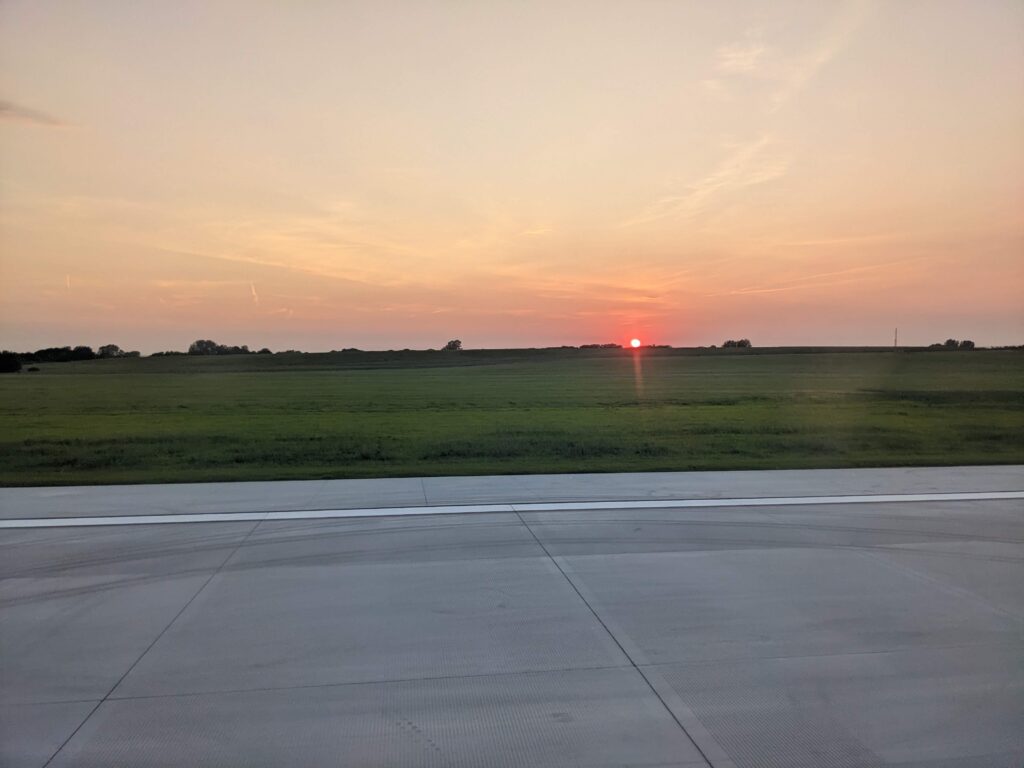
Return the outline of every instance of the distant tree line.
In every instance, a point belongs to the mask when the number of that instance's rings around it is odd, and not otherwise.
[[[4,352],[4,365],[13,370],[20,370],[21,364],[30,363],[54,363],[117,358],[136,358],[141,356],[140,352],[124,350],[116,344],[105,344],[95,350],[91,347],[82,345],[73,347],[69,346],[44,348],[31,352]],[[197,340],[190,345],[187,353],[171,350],[155,353],[150,356],[201,355],[270,354],[269,348],[262,348],[258,352],[250,351],[246,345],[238,346],[231,346],[219,344],[211,340]],[[12,359],[19,361],[19,366],[14,369]]]
[[[272,354],[271,350],[265,347],[258,350],[250,350],[247,345],[236,346],[220,344],[208,339],[201,339],[193,342],[186,352],[174,350],[169,350],[152,353],[150,357],[181,356],[212,356],[235,355],[268,354]],[[281,354],[296,353],[296,350],[289,350]]]
[[[121,358],[139,358],[139,351],[127,351],[115,344],[106,344],[94,349],[85,345],[42,348],[33,352],[0,351],[0,373],[21,371],[24,365],[30,365],[29,371],[39,370],[33,364]],[[178,356],[273,355],[270,349],[265,347],[255,351],[249,349],[247,345],[236,346],[220,344],[208,339],[200,339],[193,342],[186,352],[170,350],[151,353],[151,357]],[[944,342],[928,345],[927,350],[947,351],[976,349],[975,343],[970,339],[959,340],[950,338]],[[592,343],[577,346],[565,345],[543,349],[623,349],[622,345],[617,343]],[[720,346],[724,349],[750,349],[752,345],[749,339],[729,339]],[[461,351],[462,340],[454,339],[449,341],[442,347],[442,351]],[[277,353],[287,355],[304,354],[301,350],[290,349]],[[1024,349],[1024,345],[1018,346],[992,347],[992,349]],[[357,353],[362,351],[355,348],[343,348],[340,352]],[[652,345],[651,348],[671,348],[670,345]],[[718,348],[712,344],[708,349]]]
[[[936,343],[929,345],[928,349],[933,350],[971,350],[975,349],[975,343],[971,340],[957,340],[951,338],[942,343]]]
[[[41,363],[64,362],[109,358],[132,357],[140,357],[140,352],[122,350],[118,345],[108,344],[100,347],[94,351],[91,347],[82,345],[73,347],[69,346],[44,348],[33,352],[9,353],[17,356],[24,363]]]
[[[83,345],[73,347],[69,346],[44,348],[31,352],[20,352],[6,351],[0,352],[0,372],[17,372],[26,364],[67,362],[108,358],[135,358],[140,356],[139,351],[126,351],[113,344],[100,346],[97,350]],[[27,370],[34,371],[39,369],[32,365]]]

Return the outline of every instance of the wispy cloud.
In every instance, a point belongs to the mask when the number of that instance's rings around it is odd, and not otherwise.
[[[815,47],[805,54],[799,57],[788,67],[780,87],[772,96],[772,110],[777,111],[804,89],[820,70],[846,48],[872,11],[874,4],[871,0],[855,0],[841,6]]]
[[[83,196],[40,197],[31,214],[42,221],[55,217],[73,220],[76,226],[102,227],[106,237],[127,245],[150,248],[168,254],[269,267],[328,278],[378,286],[410,284],[412,268],[428,252],[441,252],[447,243],[439,236],[425,243],[415,237],[422,231],[410,226],[396,226],[393,217],[373,216],[346,202],[322,203],[311,201],[274,213],[254,215],[240,208],[219,209],[198,205],[167,207],[148,202],[111,197]]]
[[[250,281],[250,287],[252,299],[253,303],[258,305],[260,302],[259,296],[256,290],[254,283]]]
[[[728,73],[743,73],[757,71],[759,62],[766,52],[766,47],[759,43],[747,43],[745,44],[733,44],[720,47],[717,52],[718,62],[717,66],[720,71]]]
[[[750,30],[743,41],[720,46],[716,52],[716,76],[701,81],[705,91],[719,99],[728,99],[730,90],[728,84],[733,78],[752,78],[768,83],[766,118],[792,100],[813,79],[817,72],[845,48],[868,16],[873,0],[853,0],[840,7],[811,49],[802,54],[787,54],[763,42],[758,30]],[[684,192],[662,196],[639,214],[621,223],[624,227],[669,218],[678,219],[690,218],[703,210],[714,199],[729,192],[770,181],[786,174],[791,161],[790,157],[774,149],[773,129],[767,126],[761,137],[735,147],[711,173],[687,187]]]
[[[230,252],[212,253],[158,246],[152,246],[155,251],[170,255],[270,268],[327,279],[355,286],[371,287],[374,285],[366,281],[355,279],[344,274],[301,264],[294,264],[272,258],[251,257]]]
[[[925,257],[915,257],[900,260],[817,273],[800,277],[768,282],[710,295],[714,296],[756,294],[819,288],[834,285],[866,280],[874,273],[891,270],[911,263],[923,261]]]
[[[849,246],[859,246],[875,244],[882,244],[905,241],[911,239],[912,235],[908,233],[891,232],[885,233],[840,237],[806,239],[776,243],[778,246],[789,247]]]
[[[45,127],[69,127],[68,123],[48,113],[20,105],[4,100],[0,100],[0,119],[14,122],[18,122]]]
[[[636,216],[623,222],[623,226],[642,224],[666,218],[685,218],[700,212],[711,198],[728,192],[763,183],[785,175],[789,165],[788,158],[771,151],[772,143],[771,136],[762,136],[756,140],[734,147],[730,154],[709,174],[689,186],[685,193],[665,196],[655,201],[647,209]]]
[[[876,0],[849,0],[837,5],[837,9],[813,46],[804,52],[787,52],[762,42],[759,31],[749,31],[744,41],[720,46],[716,52],[715,66],[717,77],[703,81],[704,86],[712,95],[721,96],[728,91],[727,83],[730,78],[745,77],[764,81],[773,84],[768,97],[768,113],[776,112],[798,95],[814,78],[818,72],[845,49],[871,14]]]

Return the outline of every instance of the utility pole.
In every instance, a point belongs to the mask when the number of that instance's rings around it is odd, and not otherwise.
[[[895,328],[894,337],[894,349],[898,349],[898,328],[899,327]]]

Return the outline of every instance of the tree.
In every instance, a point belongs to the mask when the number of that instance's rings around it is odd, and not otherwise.
[[[965,339],[959,342],[959,349],[964,350],[971,350],[975,349],[975,345],[973,341]]]
[[[13,352],[4,351],[0,353],[0,373],[15,373],[21,370],[22,364],[17,354]]]
[[[722,345],[723,348],[751,348],[752,344],[748,339],[730,340],[725,341]]]
[[[947,349],[956,349],[960,346],[958,340],[950,338],[945,341],[943,346]]]
[[[31,352],[20,354],[19,358],[24,362],[63,362],[94,359],[96,355],[89,346],[77,346],[73,348],[65,346],[63,347],[54,347],[41,349]]]
[[[461,340],[449,340],[444,347],[444,351],[460,351],[462,348],[462,344]]]
[[[108,344],[100,347],[97,351],[98,358],[115,358],[125,356],[125,352],[116,344]]]
[[[251,354],[247,345],[237,346],[231,346],[219,344],[211,340],[197,340],[190,345],[188,352],[189,355],[222,355],[245,354]]]
[[[188,355],[216,355],[220,346],[215,342],[211,340],[204,340],[200,339],[195,341],[189,346]]]

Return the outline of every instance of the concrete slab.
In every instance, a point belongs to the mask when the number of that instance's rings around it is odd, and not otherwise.
[[[592,510],[561,512],[522,512],[521,516],[551,555],[592,555],[637,552],[673,552],[794,546],[798,535],[789,527],[780,525],[757,509],[745,508],[714,508],[710,509],[650,509]]]
[[[765,548],[772,547],[844,547],[865,548],[965,542],[1024,542],[1024,504],[1019,500],[998,501],[894,503],[690,509],[652,509],[590,510],[559,512],[524,512],[520,514],[552,555]]]
[[[88,716],[99,702],[86,701],[64,703],[0,705],[0,764],[6,768],[35,768],[44,765],[74,731]]]
[[[228,570],[246,569],[255,567],[398,562],[420,562],[543,556],[543,552],[532,535],[515,514],[475,514],[463,516],[427,516],[410,519],[389,517],[342,520],[308,520],[289,522],[268,522],[261,524],[232,560]]]
[[[1021,622],[998,612],[964,593],[938,589],[904,570],[854,550],[774,549],[575,556],[560,558],[591,604],[637,663],[721,660],[846,653],[871,653],[904,648],[1013,642],[1021,638]]]
[[[966,653],[963,648],[915,648],[908,651],[669,665],[645,672],[678,695],[697,716],[739,768],[842,766],[1020,766],[1024,759],[1024,677],[1019,672],[1024,656],[1019,642],[983,646]]]
[[[251,512],[282,510],[412,506],[452,504],[704,498],[812,495],[995,491],[1024,491],[1024,465],[1007,466],[907,468],[581,474],[369,479],[151,485],[0,488],[0,518]]]
[[[43,532],[32,530],[5,530],[0,537],[0,579],[46,577],[50,586],[59,590],[60,584],[52,578],[64,576],[132,576],[187,575],[193,573],[208,573],[222,564],[238,545],[257,525],[253,522],[240,523],[213,523],[202,526],[169,524],[163,526],[111,527],[85,530],[72,528],[54,529]]]
[[[0,703],[46,702],[103,698],[252,529],[254,524],[208,525],[209,537],[197,526],[133,527],[83,531],[64,529],[46,532],[8,531],[0,539],[0,649]]]
[[[5,705],[103,698],[207,580],[208,574],[182,576],[148,576],[120,582],[101,577],[62,577],[55,580],[10,579],[0,582],[0,702]]]
[[[824,545],[872,546],[876,545],[978,540],[1024,542],[1024,500],[1000,501],[977,500],[968,502],[947,501],[901,504],[844,505],[840,508],[827,505],[800,507],[768,507],[758,510],[775,522],[804,531],[804,541]]]
[[[375,681],[625,665],[628,661],[547,557],[353,565],[275,565],[219,574],[112,694],[117,697]]]
[[[996,466],[992,467],[961,467],[795,470],[578,474],[516,476],[447,477],[423,478],[423,484],[430,504],[549,501],[673,499],[766,496],[795,496],[1012,490],[1024,490],[1024,466]]]
[[[993,542],[946,542],[939,544],[918,544],[891,548],[878,553],[879,557],[932,581],[938,586],[956,590],[972,596],[989,607],[1015,617],[1024,623],[1024,545]]]
[[[0,515],[7,517],[57,517],[83,515],[102,515],[167,514],[253,512],[286,509],[307,509],[370,506],[412,506],[426,503],[420,478],[394,478],[390,479],[370,479],[211,483],[147,484],[137,485],[0,488]]]
[[[116,765],[177,766],[187,765],[308,766],[342,765],[369,768],[477,766],[666,766],[695,768],[707,765],[637,672],[631,668],[488,676],[422,681],[111,701],[106,702],[50,766],[86,768]]]

